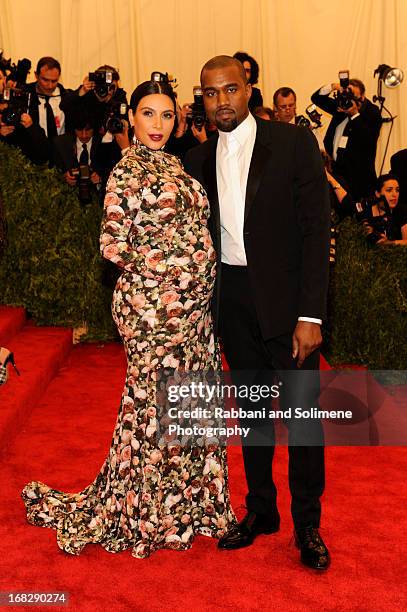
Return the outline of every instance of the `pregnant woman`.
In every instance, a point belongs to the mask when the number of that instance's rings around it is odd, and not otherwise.
[[[207,225],[209,213],[208,202],[202,186],[185,172],[179,160],[162,150],[174,127],[176,108],[173,91],[165,76],[154,72],[151,80],[139,85],[133,93],[130,104],[134,122],[134,141],[112,173],[107,186],[101,237],[101,249],[104,256],[123,269],[113,295],[112,311],[126,350],[128,364],[126,380],[109,454],[94,482],[78,494],[60,492],[40,482],[31,482],[24,488],[23,495],[29,521],[33,524],[56,529],[58,545],[68,553],[78,554],[87,543],[99,543],[111,553],[131,548],[133,556],[141,558],[160,548],[188,549],[196,533],[219,538],[236,522],[229,499],[226,457],[226,449],[219,444],[189,444],[160,435],[158,427],[158,407],[156,383],[166,368],[187,372],[220,368],[219,348],[214,341],[210,304],[215,276],[215,255]]]

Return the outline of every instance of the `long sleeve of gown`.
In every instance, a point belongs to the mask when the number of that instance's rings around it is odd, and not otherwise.
[[[142,194],[142,182],[145,173],[136,160],[125,157],[112,171],[107,184],[101,230],[100,243],[101,254],[121,268],[132,270],[137,254],[129,239],[130,232],[137,232],[137,225],[140,219],[140,210]]]

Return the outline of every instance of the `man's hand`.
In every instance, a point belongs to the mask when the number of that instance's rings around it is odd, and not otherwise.
[[[83,83],[80,88],[78,94],[79,92],[79,96],[83,96],[84,95],[90,91],[95,88],[95,82],[89,80],[88,76],[85,76]]]
[[[178,124],[177,129],[175,133],[175,137],[179,138],[179,137],[183,136],[187,128],[187,116],[191,114],[191,103],[186,103],[181,107],[177,104],[177,114]]]
[[[76,185],[76,177],[74,177],[70,171],[68,171],[64,173],[64,179],[69,185],[74,186]]]
[[[129,128],[127,121],[123,120],[122,119],[123,127],[122,132],[113,135],[117,143],[121,150],[128,148],[130,145],[130,143],[128,135],[128,126]]]
[[[198,130],[194,124],[192,124],[191,129],[192,132],[195,138],[201,143],[205,142],[208,138],[207,137],[206,131],[204,126],[202,126],[201,130]]]
[[[321,326],[317,323],[305,321],[298,321],[294,331],[292,340],[293,342],[293,350],[292,355],[295,360],[297,357],[297,367],[301,368],[305,359],[322,344]]]
[[[101,182],[101,178],[96,171],[93,171],[90,176],[90,178],[91,182],[95,185],[99,184]]]
[[[13,133],[15,129],[15,127],[13,126],[8,126],[1,121],[0,122],[0,135],[4,137],[6,137]]]
[[[23,113],[21,116],[21,120],[20,122],[21,124],[24,128],[28,128],[32,126],[33,125],[33,121],[31,117],[28,113]]]

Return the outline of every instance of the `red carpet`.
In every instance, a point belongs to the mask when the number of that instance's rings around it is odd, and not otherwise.
[[[259,537],[252,547],[235,552],[219,552],[215,541],[201,536],[188,552],[159,551],[146,560],[135,560],[128,551],[114,556],[96,545],[89,545],[79,557],[72,557],[58,550],[54,531],[31,526],[25,522],[24,507],[19,495],[25,483],[35,478],[63,490],[78,491],[94,479],[107,453],[119,404],[125,371],[124,355],[120,344],[78,346],[66,353],[63,365],[52,379],[42,397],[16,412],[13,427],[8,424],[8,447],[3,446],[2,473],[1,536],[3,569],[0,576],[0,591],[67,591],[70,595],[69,606],[50,609],[86,611],[169,610],[175,611],[248,610],[405,610],[407,606],[405,590],[405,568],[406,448],[327,448],[327,487],[323,502],[323,536],[330,548],[333,560],[329,571],[320,575],[299,565],[298,552],[291,541],[291,525],[287,479],[287,450],[281,447],[276,450],[275,471],[283,527],[278,534]],[[2,398],[19,396],[26,384],[43,385],[44,360],[33,358],[33,354],[55,354],[55,339],[49,330],[35,330],[39,335],[29,345],[20,343],[26,328],[9,342],[22,364],[23,375],[19,380],[12,372],[9,383],[0,389],[1,411],[11,409]],[[230,448],[230,474],[234,507],[242,514],[245,490],[240,449]]]

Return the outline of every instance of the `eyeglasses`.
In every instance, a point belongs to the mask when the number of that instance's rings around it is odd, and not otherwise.
[[[278,105],[278,109],[280,110],[284,110],[291,109],[295,108],[296,104],[295,103],[291,103],[291,104],[282,105]]]

